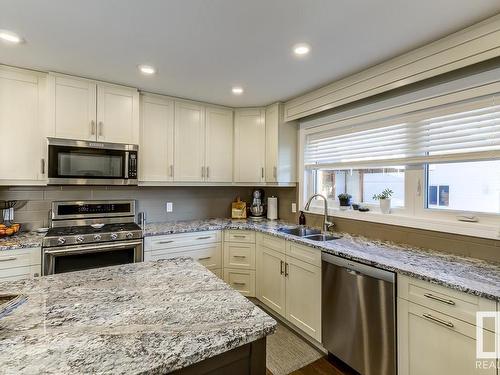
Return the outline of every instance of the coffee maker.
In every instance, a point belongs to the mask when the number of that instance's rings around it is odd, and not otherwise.
[[[265,217],[266,209],[264,202],[264,190],[260,189],[255,189],[252,193],[252,202],[250,208],[250,214],[249,218],[253,220],[261,220]]]

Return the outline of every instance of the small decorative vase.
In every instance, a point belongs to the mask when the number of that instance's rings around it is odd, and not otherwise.
[[[381,199],[379,200],[380,204],[380,209],[382,213],[387,214],[391,213],[391,199]]]

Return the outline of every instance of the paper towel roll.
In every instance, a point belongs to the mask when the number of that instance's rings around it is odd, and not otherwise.
[[[267,202],[267,219],[271,220],[275,220],[278,219],[278,198],[276,197],[268,197]]]

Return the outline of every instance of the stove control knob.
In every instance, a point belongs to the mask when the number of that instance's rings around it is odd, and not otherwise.
[[[64,237],[60,237],[59,239],[58,237],[57,243],[61,245],[66,243],[66,239]]]
[[[126,232],[126,237],[127,239],[131,239],[133,237],[133,233],[132,232],[128,232],[127,234]]]
[[[76,242],[79,243],[85,242],[84,241],[84,237],[82,236],[77,236],[76,238]]]
[[[100,234],[95,234],[93,238],[95,239],[93,240],[100,241],[102,237]]]
[[[116,240],[118,236],[116,233],[112,233],[110,236],[111,240]]]

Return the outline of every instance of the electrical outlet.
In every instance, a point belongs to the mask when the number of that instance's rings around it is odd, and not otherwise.
[[[173,212],[173,203],[171,202],[167,202],[166,205],[166,209],[167,213]]]
[[[292,209],[291,207],[292,213],[296,213],[297,211],[297,207],[296,203],[292,203]]]

